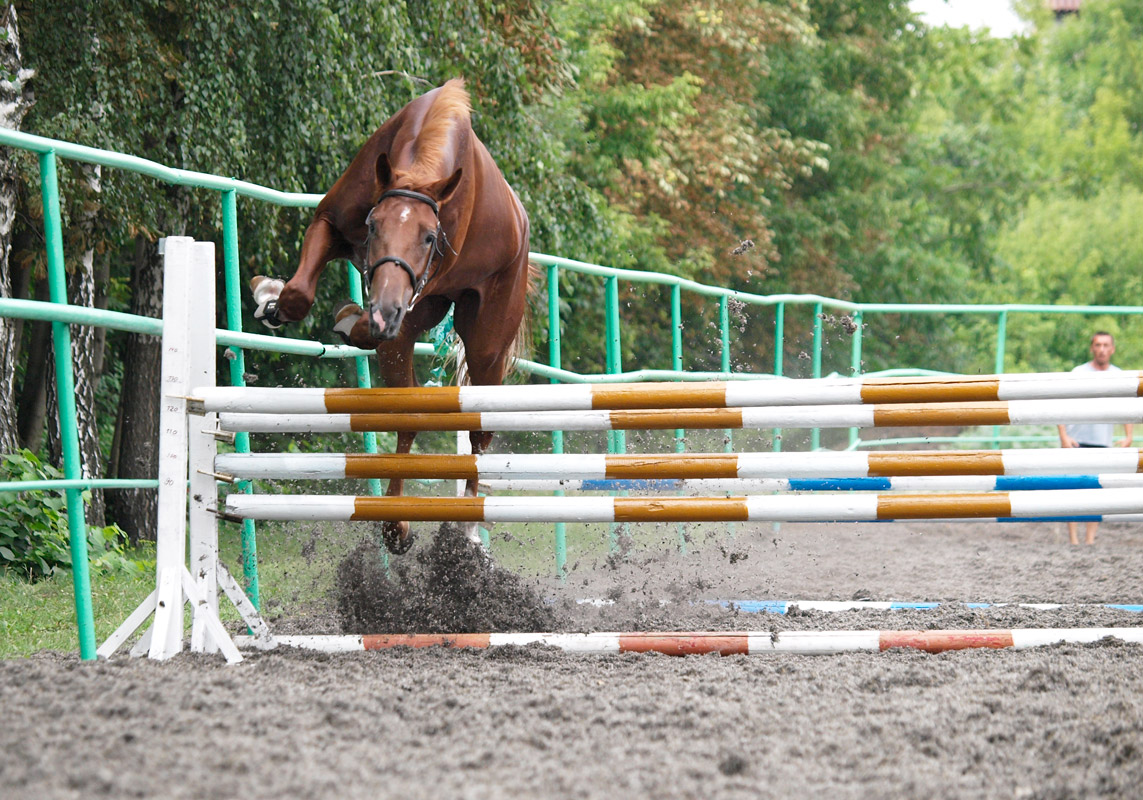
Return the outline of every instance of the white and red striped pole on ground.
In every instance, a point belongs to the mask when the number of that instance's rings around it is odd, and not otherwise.
[[[932,653],[971,649],[1024,649],[1066,642],[1093,643],[1109,637],[1130,643],[1143,644],[1143,627],[1130,628],[1067,628],[992,630],[804,631],[762,632],[693,632],[387,634],[356,636],[276,636],[276,644],[332,652],[370,651],[404,647],[496,648],[506,646],[547,645],[567,652],[609,654],[614,653],[651,652],[677,656],[702,654],[745,655],[773,654],[820,655],[862,652],[882,652],[897,648],[917,649]],[[249,637],[238,637],[239,644],[255,646]]]

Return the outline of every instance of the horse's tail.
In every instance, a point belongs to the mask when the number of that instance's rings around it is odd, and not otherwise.
[[[510,345],[504,378],[505,380],[516,371],[516,360],[529,357],[532,352],[532,338],[531,315],[528,313],[539,290],[539,278],[542,273],[538,265],[529,260],[527,264],[527,299],[523,316],[515,337]],[[463,342],[459,336],[454,334],[448,357],[450,365],[455,371],[458,386],[470,384]]]

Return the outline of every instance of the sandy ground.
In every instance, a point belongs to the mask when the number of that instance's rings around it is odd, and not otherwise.
[[[0,662],[0,792],[5,798],[136,797],[348,798],[405,797],[927,797],[1139,797],[1143,775],[1143,648],[1108,641],[1019,651],[964,651],[937,655],[911,651],[835,656],[574,656],[535,646],[488,651],[410,650],[331,656],[281,649],[227,667],[219,658],[183,656],[162,664],[122,657],[85,664],[69,654]],[[968,609],[958,602],[1143,603],[1143,526],[1104,526],[1094,549],[1065,546],[1060,525],[916,524],[737,528],[734,538],[698,536],[689,556],[637,548],[622,558],[577,564],[567,582],[524,582],[525,595],[541,598],[563,629],[858,629],[1140,626],[1143,615],[1099,607]],[[853,599],[946,600],[937,611],[747,614],[707,603],[717,599]],[[330,609],[275,619],[278,631],[335,632],[342,624]],[[585,596],[615,601],[599,607],[574,603]]]

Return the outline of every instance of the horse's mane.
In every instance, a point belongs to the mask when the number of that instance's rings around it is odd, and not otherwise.
[[[443,172],[448,166],[445,161],[457,145],[457,141],[451,137],[458,127],[470,125],[471,102],[462,78],[448,80],[440,89],[425,117],[416,141],[416,153],[414,163],[401,177],[412,186],[424,186],[447,176]]]

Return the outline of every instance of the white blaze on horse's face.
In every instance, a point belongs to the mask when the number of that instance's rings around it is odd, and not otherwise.
[[[395,337],[417,289],[417,282],[423,278],[435,254],[438,220],[431,205],[423,201],[405,197],[386,197],[371,210],[367,220],[366,262],[369,300],[368,313],[370,332],[374,338],[387,340]]]

